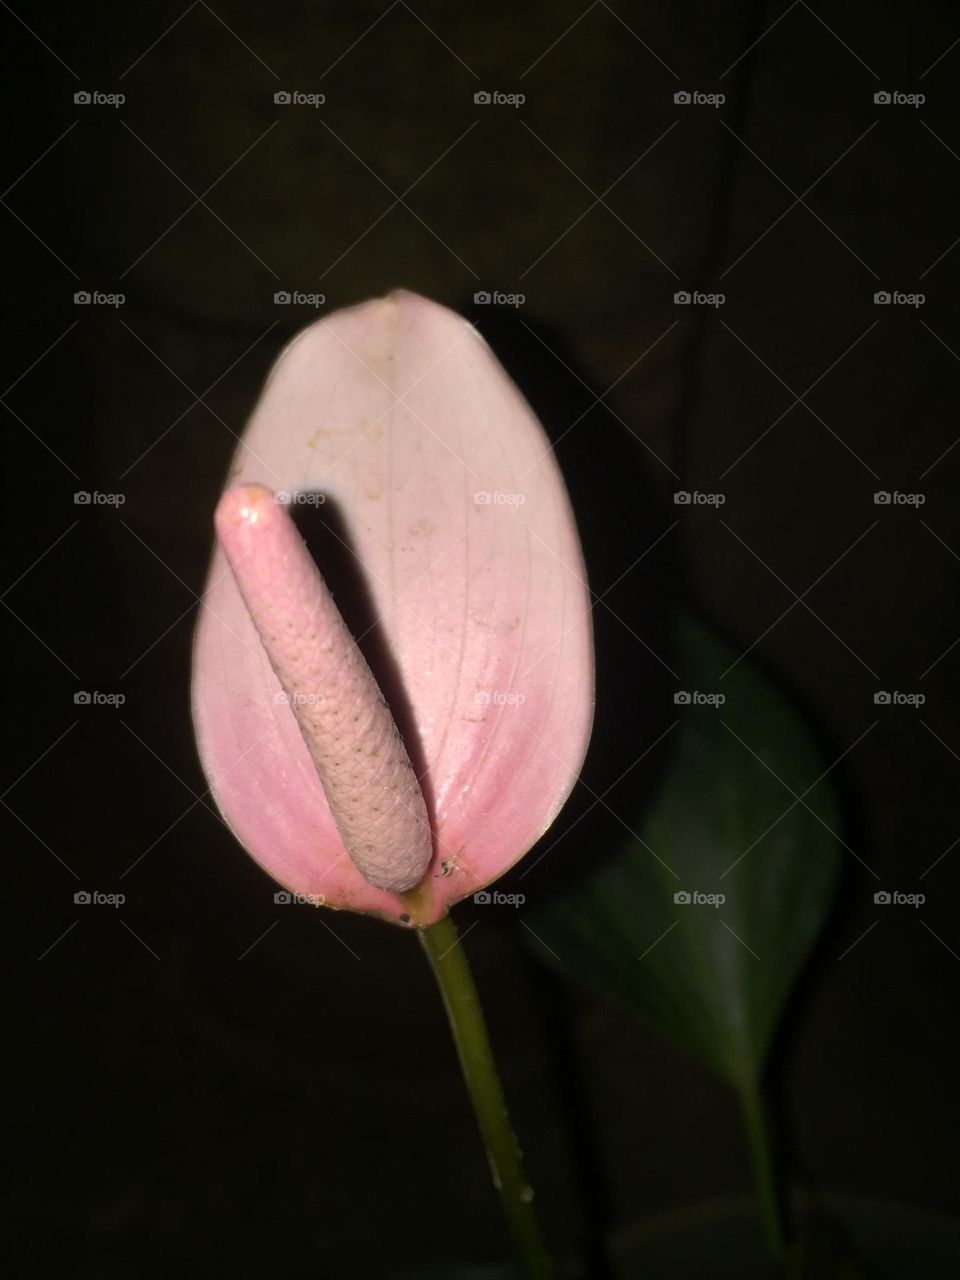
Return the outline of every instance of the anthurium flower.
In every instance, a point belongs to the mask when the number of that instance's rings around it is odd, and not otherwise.
[[[194,644],[193,711],[200,756],[219,810],[246,850],[284,887],[319,902],[424,927],[510,868],[551,825],[579,773],[593,718],[593,675],[589,596],[573,517],[551,447],[535,417],[475,329],[457,315],[416,295],[401,292],[339,312],[307,328],[281,354],[240,443],[216,517],[217,541]],[[410,709],[405,742],[357,643],[350,634],[290,515],[305,494],[334,506]]]

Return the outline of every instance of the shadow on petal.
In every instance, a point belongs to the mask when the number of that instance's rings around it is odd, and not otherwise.
[[[291,507],[291,514],[349,629],[377,681],[396,724],[421,785],[432,827],[436,824],[433,790],[427,770],[422,741],[416,722],[411,701],[376,608],[363,565],[354,547],[338,504],[327,495],[309,489],[301,497],[313,496],[323,501],[298,501]]]

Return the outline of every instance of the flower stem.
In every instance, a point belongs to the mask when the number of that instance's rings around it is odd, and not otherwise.
[[[771,1150],[770,1137],[759,1082],[752,1076],[739,1084],[738,1091],[744,1125],[749,1145],[767,1245],[774,1259],[779,1259],[783,1252],[785,1243],[780,1204]]]
[[[479,997],[456,927],[449,915],[418,933],[440,988],[465,1081],[489,1159],[494,1183],[500,1195],[519,1258],[531,1280],[551,1280],[555,1273],[533,1205],[533,1193],[524,1175],[519,1145],[510,1120]]]

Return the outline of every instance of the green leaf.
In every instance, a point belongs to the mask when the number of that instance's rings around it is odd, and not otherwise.
[[[677,639],[682,687],[692,701],[673,707],[675,727],[663,745],[673,753],[657,793],[645,813],[619,812],[634,834],[561,895],[525,912],[525,921],[542,944],[537,954],[587,983],[626,1002],[740,1088],[757,1080],[789,991],[821,927],[833,896],[839,861],[837,805],[828,781],[820,780],[827,767],[802,716],[757,669],[701,626],[685,621]],[[716,903],[677,900],[682,894],[723,895]],[[723,696],[721,705],[702,702],[702,694]]]

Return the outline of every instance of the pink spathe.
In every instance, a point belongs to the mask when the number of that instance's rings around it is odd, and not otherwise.
[[[338,313],[307,328],[282,352],[242,439],[218,513],[219,536],[195,640],[193,702],[199,751],[215,800],[242,845],[283,887],[341,907],[420,926],[434,922],[453,903],[503,875],[550,826],[578,776],[593,720],[593,667],[589,595],[574,521],[551,447],[534,415],[473,327],[456,314],[415,295],[400,292]],[[422,763],[430,832],[408,758],[366,666],[289,517],[270,494],[320,493],[336,509],[411,710],[410,755]],[[407,890],[429,857],[418,886]]]

